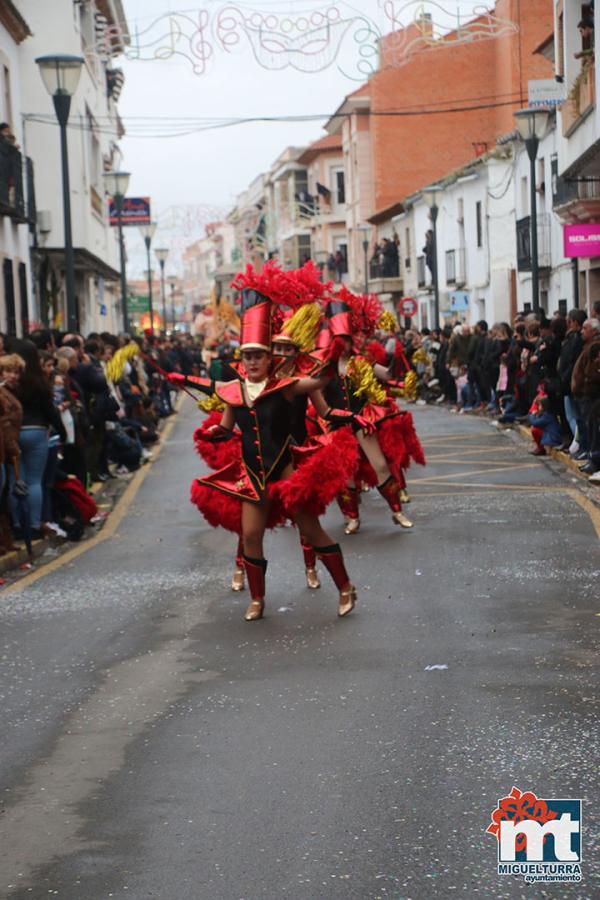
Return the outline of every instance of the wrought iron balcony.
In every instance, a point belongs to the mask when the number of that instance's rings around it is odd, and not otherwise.
[[[600,177],[581,178],[577,180],[570,180],[559,176],[554,179],[553,186],[553,207],[558,216],[562,219],[569,222],[584,221],[597,218],[600,214]]]
[[[0,215],[10,217],[19,222],[27,222],[23,184],[23,156],[14,146],[0,137]]]
[[[518,271],[524,272],[531,271],[532,266],[531,247],[531,217],[527,216],[516,221],[517,265]],[[550,236],[550,213],[540,213],[537,218],[538,252],[538,267],[542,269],[551,267]]]
[[[380,261],[371,261],[369,267],[369,291],[376,294],[393,294],[402,293],[403,289],[403,280],[400,274],[398,258],[388,259]]]
[[[371,279],[390,278],[399,278],[399,258],[394,258],[381,261],[371,261],[369,267],[369,276]]]

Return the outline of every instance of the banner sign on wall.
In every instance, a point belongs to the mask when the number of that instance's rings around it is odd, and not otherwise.
[[[593,257],[600,256],[600,223],[596,224],[579,224],[565,225],[563,233],[564,243],[564,253],[565,257]]]
[[[453,312],[465,311],[469,309],[469,293],[465,291],[452,291],[450,294],[450,310]]]
[[[123,226],[136,226],[150,224],[151,220],[150,209],[150,197],[126,197],[123,201],[123,206],[121,220]],[[109,201],[109,208],[110,226],[118,226],[118,217],[115,203],[112,197]]]

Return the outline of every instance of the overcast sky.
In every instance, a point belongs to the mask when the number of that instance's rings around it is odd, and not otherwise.
[[[410,20],[421,6],[431,13],[441,28],[451,28],[458,11],[465,20],[476,7],[491,6],[483,0],[424,0],[361,0],[319,5],[317,0],[263,0],[251,5],[197,0],[123,0],[131,34],[138,32],[142,59],[123,61],[126,79],[119,106],[128,133],[123,142],[123,167],[132,173],[129,195],[151,195],[154,217],[165,226],[154,241],[173,245],[172,263],[183,245],[200,236],[202,221],[218,217],[219,210],[231,208],[237,195],[255,176],[266,169],[286,146],[306,144],[324,134],[320,122],[247,124],[173,137],[164,136],[183,127],[172,118],[262,116],[330,114],[364,79],[358,64],[369,65],[369,41],[359,42],[368,35],[362,15],[382,33],[392,30],[389,12],[393,8],[401,21]],[[307,66],[329,65],[321,72],[275,70],[270,59],[257,60],[242,29],[229,30],[241,38],[229,54],[216,43],[213,28],[220,22],[226,27],[242,12],[248,17],[257,12],[277,17],[283,30],[303,16],[316,22],[326,14],[339,23],[331,28],[329,43],[321,46],[319,53],[305,58]],[[178,27],[193,34],[191,22],[204,10],[210,19],[204,49],[213,51],[204,74],[193,71],[193,54],[183,33],[175,48],[186,54],[164,59],[152,59],[157,50],[169,46],[168,33]],[[132,229],[127,235],[132,274],[144,267],[141,245]],[[226,8],[240,11],[227,20],[218,16]],[[185,209],[189,204],[209,207],[198,211]],[[141,121],[139,117],[156,117],[156,122]],[[197,32],[195,48],[202,50]],[[353,18],[355,23],[339,24]],[[173,218],[181,225],[173,228]]]

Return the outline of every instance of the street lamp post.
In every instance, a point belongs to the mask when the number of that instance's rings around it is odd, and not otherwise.
[[[71,215],[67,131],[67,127],[72,97],[78,85],[84,60],[80,57],[68,55],[50,55],[36,58],[42,79],[48,92],[52,97],[55,111],[60,128],[65,250],[65,282],[68,331],[75,332],[79,331],[79,326],[75,292],[75,273]]]
[[[437,221],[439,210],[439,198],[440,188],[435,185],[427,188],[422,192],[429,207],[430,211],[430,217],[433,225],[432,256],[432,277],[434,292],[434,328],[439,328],[440,315],[439,302],[438,252],[437,247]]]
[[[150,251],[152,239],[156,230],[156,223],[150,223],[139,228],[140,232],[143,238],[146,247],[147,257],[147,265],[148,291],[149,301],[150,323],[151,332],[154,333],[154,316],[153,307],[152,284],[152,275]]]
[[[172,275],[167,278],[169,283],[171,294],[170,292],[171,308],[172,331],[175,332],[176,328],[175,307],[175,293],[177,282],[177,276]]]
[[[368,260],[368,251],[370,240],[371,230],[371,226],[367,224],[358,227],[358,231],[362,233],[363,237],[362,244],[364,255],[364,276],[365,294],[369,293],[368,286],[369,275]]]
[[[549,111],[542,108],[525,108],[514,113],[519,134],[525,144],[530,163],[530,231],[532,286],[532,309],[534,313],[539,313],[540,306],[539,297],[539,264],[537,218],[536,175],[535,164],[540,141],[544,136],[547,128],[549,117]]]
[[[118,238],[120,255],[120,273],[121,297],[124,333],[129,333],[129,324],[127,300],[126,261],[122,222],[123,202],[128,189],[130,174],[123,172],[110,172],[105,174],[105,184],[109,194],[113,198],[117,215]]]
[[[169,254],[168,248],[155,248],[155,255],[159,261],[161,273],[161,290],[162,312],[164,330],[166,331],[167,327],[166,304],[165,281],[164,269],[166,260]]]

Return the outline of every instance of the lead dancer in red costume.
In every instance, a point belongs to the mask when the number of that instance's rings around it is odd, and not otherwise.
[[[291,448],[292,432],[292,402],[295,398],[316,391],[323,384],[319,379],[279,376],[272,372],[271,343],[271,304],[269,298],[252,287],[242,290],[242,339],[241,346],[243,373],[233,381],[210,386],[225,405],[221,424],[213,428],[214,440],[227,438],[236,425],[241,433],[242,460],[195,482],[192,490],[193,500],[202,512],[211,502],[210,493],[220,491],[224,505],[233,498],[241,504],[241,527],[244,549],[244,565],[252,598],[245,615],[247,622],[262,618],[265,604],[265,576],[267,565],[263,551],[264,532],[270,520],[283,520],[287,513],[281,496],[289,502],[294,476]],[[293,518],[300,530],[330,573],[339,591],[338,616],[344,616],[353,610],[356,600],[356,591],[347,574],[340,548],[323,529],[316,515],[309,511],[310,503],[308,496],[304,505],[295,497]],[[326,418],[336,413],[323,405],[319,412]],[[189,379],[205,389],[200,379]],[[307,485],[299,478],[298,483],[306,491]]]

